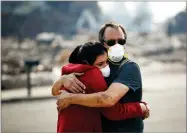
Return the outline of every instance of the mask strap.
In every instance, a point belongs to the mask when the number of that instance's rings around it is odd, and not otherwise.
[[[126,51],[123,56],[126,58],[128,58],[128,53]],[[124,47],[125,52],[126,50],[126,48]]]
[[[123,58],[128,58],[128,54],[127,53],[123,55],[125,57]]]

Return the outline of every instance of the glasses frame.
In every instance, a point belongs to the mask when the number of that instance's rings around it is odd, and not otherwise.
[[[112,39],[108,40],[104,40],[105,43],[109,46],[113,46],[118,43],[118,44],[123,45],[127,44],[126,43],[126,39],[120,39],[114,40],[116,39]],[[116,44],[116,42],[117,42],[117,43]]]

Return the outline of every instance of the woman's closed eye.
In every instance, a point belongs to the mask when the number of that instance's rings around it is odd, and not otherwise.
[[[106,61],[102,62],[100,62],[96,64],[97,67],[102,68],[106,66],[107,64],[108,66],[108,62]]]
[[[101,62],[97,64],[97,66],[102,67],[103,63],[104,62]]]

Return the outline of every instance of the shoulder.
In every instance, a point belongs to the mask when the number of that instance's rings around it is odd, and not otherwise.
[[[86,71],[85,70],[85,74],[88,74],[94,76],[94,75],[98,75],[102,74],[98,67],[93,67],[91,68]]]
[[[124,70],[122,69],[128,70],[126,69],[131,70],[139,70],[140,69],[138,64],[135,62],[131,60],[128,60],[126,63],[122,64],[121,69]]]
[[[62,73],[67,74],[73,73],[74,72],[79,73],[86,72],[90,70],[92,70],[92,69],[94,66],[83,64],[70,64],[72,63],[65,65],[62,69]],[[96,71],[95,68],[94,71]]]
[[[69,64],[67,64],[61,67],[61,75],[67,74],[66,73],[66,69],[68,68]]]
[[[135,91],[136,90],[140,88],[141,88],[142,85],[141,74],[138,64],[133,61],[130,61],[126,62],[126,63],[122,65],[117,74],[116,79],[112,82],[115,83],[115,82],[120,83],[126,85],[127,87]]]

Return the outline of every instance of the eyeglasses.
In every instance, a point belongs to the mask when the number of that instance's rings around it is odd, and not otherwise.
[[[116,40],[112,39],[110,40],[104,41],[106,40],[103,41],[107,43],[106,44],[109,46],[113,46],[117,43],[115,42],[118,42],[118,44],[123,45],[127,42],[126,41],[125,39],[120,39]]]

